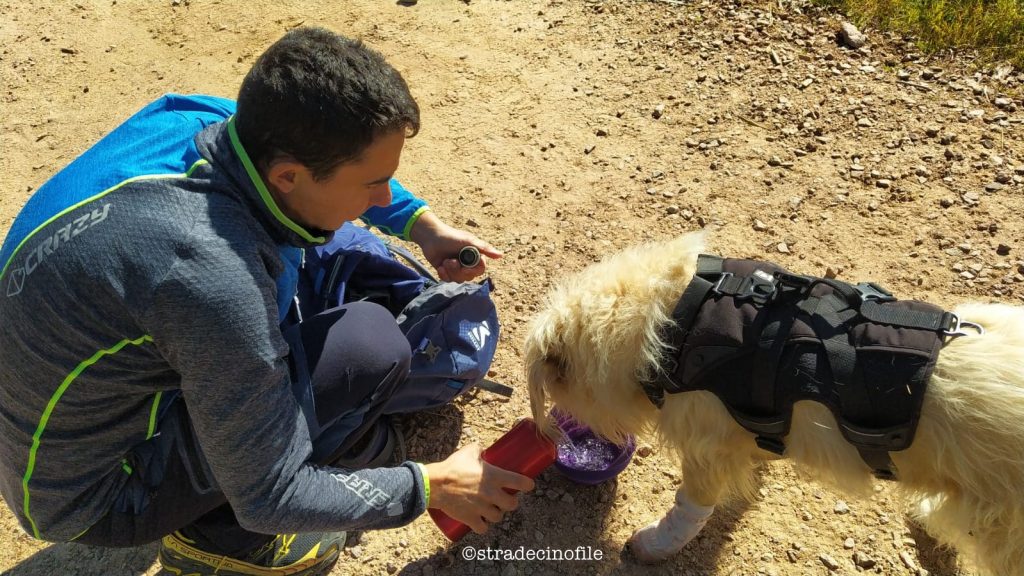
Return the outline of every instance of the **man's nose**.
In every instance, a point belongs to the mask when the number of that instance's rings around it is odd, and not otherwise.
[[[386,183],[375,190],[371,198],[371,203],[375,206],[382,207],[386,207],[390,205],[392,200],[392,195],[390,185],[390,183]]]

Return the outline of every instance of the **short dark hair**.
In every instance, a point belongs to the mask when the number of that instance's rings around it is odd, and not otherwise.
[[[420,128],[419,109],[401,75],[378,53],[360,42],[319,27],[305,27],[292,30],[268,48],[258,59],[241,84],[235,121],[239,138],[256,167],[262,172],[278,159],[294,160],[308,168],[317,180],[326,178],[341,164],[357,159],[378,136],[397,130],[405,130],[408,137],[414,136]]]

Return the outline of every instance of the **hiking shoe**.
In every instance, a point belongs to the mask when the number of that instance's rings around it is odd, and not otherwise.
[[[241,559],[224,556],[199,549],[194,541],[176,531],[162,539],[158,557],[162,567],[161,574],[200,576],[214,575],[223,576],[322,576],[332,568],[346,539],[346,532],[328,533],[280,534],[265,545]]]

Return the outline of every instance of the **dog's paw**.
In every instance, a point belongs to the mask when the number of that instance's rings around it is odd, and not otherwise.
[[[642,563],[653,563],[662,561],[676,554],[702,530],[714,510],[714,506],[703,506],[690,502],[685,493],[681,489],[677,494],[676,503],[662,518],[636,531],[627,543],[636,558]]]
[[[635,558],[640,562],[649,564],[661,562],[679,552],[689,541],[679,542],[670,531],[663,518],[648,525],[636,531],[629,540],[627,544]]]

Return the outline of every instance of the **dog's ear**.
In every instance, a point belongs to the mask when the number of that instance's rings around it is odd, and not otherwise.
[[[548,416],[547,397],[547,391],[563,385],[564,375],[562,361],[557,357],[547,355],[542,357],[531,359],[528,365],[527,376],[531,407],[533,417],[539,428],[547,435],[552,438],[556,438],[558,434],[557,428]]]

